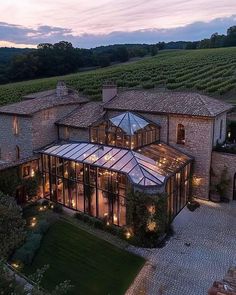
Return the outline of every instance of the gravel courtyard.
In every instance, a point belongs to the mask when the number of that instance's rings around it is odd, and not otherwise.
[[[176,295],[206,295],[208,288],[212,285],[213,281],[222,279],[227,270],[233,263],[236,264],[236,201],[222,204],[201,201],[201,207],[194,212],[190,212],[186,207],[177,217],[174,222],[174,227],[175,235],[169,240],[164,248],[160,249],[144,249],[129,247],[132,252],[138,253],[148,259],[148,263],[136,279],[132,287],[128,290],[127,294]]]

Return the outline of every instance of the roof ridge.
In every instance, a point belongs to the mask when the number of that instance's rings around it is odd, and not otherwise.
[[[201,94],[197,93],[197,95],[200,101],[205,107],[207,111],[210,115],[214,115],[215,114],[211,111],[209,109],[207,105],[206,101],[204,101],[203,96]],[[210,96],[209,98],[211,99]]]

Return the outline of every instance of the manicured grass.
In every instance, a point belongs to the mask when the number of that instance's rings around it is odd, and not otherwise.
[[[67,279],[75,286],[68,294],[91,295],[96,294],[107,295],[113,295],[124,294],[127,289],[134,279],[145,262],[145,260],[126,251],[120,249],[88,233],[69,223],[60,220],[51,226],[43,241],[39,251],[36,256],[31,267],[25,267],[24,271],[28,274],[34,272],[37,268],[41,268],[44,264],[49,264],[50,267],[45,274],[43,281],[43,286],[47,289],[52,289],[57,284]]]

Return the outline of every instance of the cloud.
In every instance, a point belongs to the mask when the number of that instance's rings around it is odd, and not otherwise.
[[[86,34],[76,35],[71,29],[55,26],[41,25],[36,28],[30,28],[4,22],[0,22],[0,41],[11,42],[18,44],[23,44],[34,45],[45,42],[54,43],[63,40],[71,42],[74,46],[78,47],[89,48],[103,45],[123,43],[156,43],[160,41],[176,41],[180,40],[191,41],[207,38],[213,33],[217,32],[220,34],[226,33],[227,28],[236,24],[236,15],[229,16],[231,17],[217,18],[207,22],[195,22],[191,24],[174,28],[160,29],[154,28],[130,31],[116,31],[106,34]]]

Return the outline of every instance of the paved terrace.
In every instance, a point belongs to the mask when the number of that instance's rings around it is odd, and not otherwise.
[[[147,258],[149,262],[136,279],[134,283],[128,291],[128,295],[139,295],[143,294],[158,295],[206,295],[209,288],[215,280],[221,280],[231,265],[236,263],[236,201],[222,204],[201,201],[201,207],[194,212],[190,212],[186,207],[177,217],[174,222],[175,235],[169,240],[164,248],[160,249],[142,249],[129,246],[129,250],[133,252],[138,253]],[[190,243],[189,247],[186,243]]]

